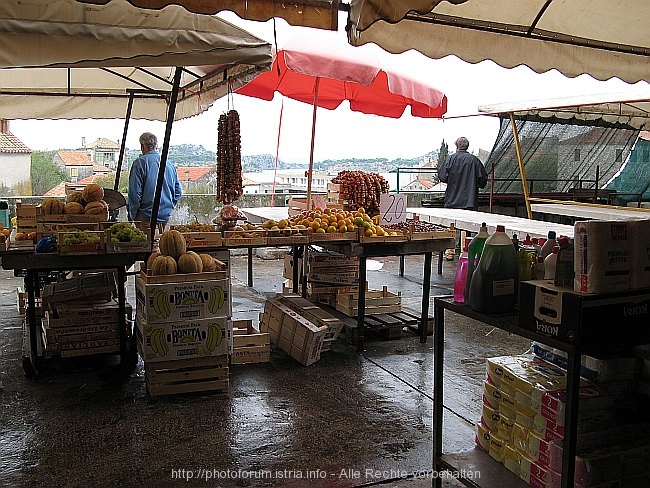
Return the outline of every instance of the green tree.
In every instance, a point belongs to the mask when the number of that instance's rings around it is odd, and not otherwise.
[[[438,156],[438,165],[442,164],[446,159],[449,153],[448,146],[448,145],[443,138],[439,151]]]
[[[32,195],[42,195],[55,186],[64,181],[70,181],[63,169],[62,169],[53,162],[54,151],[34,151],[31,155],[31,171]]]
[[[94,182],[104,188],[114,189],[115,177],[116,173],[111,173],[105,175],[99,176],[95,178]],[[123,193],[127,193],[128,189],[128,179],[129,175],[127,171],[122,171],[120,174],[118,189],[119,192]]]

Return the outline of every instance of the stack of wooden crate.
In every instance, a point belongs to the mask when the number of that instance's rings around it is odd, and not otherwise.
[[[148,392],[152,396],[194,392],[227,390],[229,383],[228,357],[231,341],[232,328],[231,313],[232,309],[230,279],[228,271],[157,276],[149,276],[143,271],[136,278],[136,331],[139,351],[145,363],[145,380]],[[228,264],[228,250],[215,257]]]
[[[115,273],[102,271],[77,274],[65,280],[47,285],[43,288],[42,299],[42,334],[45,357],[59,356],[64,357],[82,356],[96,354],[120,352],[119,307],[116,297]],[[125,320],[127,337],[131,335],[131,305],[125,303]]]
[[[306,278],[307,282],[307,296],[311,301],[336,306],[336,298],[338,293],[358,293],[358,283],[359,275],[358,258],[346,256],[338,253],[327,251],[308,251],[307,256]],[[287,280],[285,284],[287,290],[292,287],[293,271],[293,256],[285,255],[284,276]],[[303,262],[301,258],[298,262],[299,271],[298,276],[302,276],[303,270]]]
[[[251,320],[232,320],[233,333],[232,335],[233,345],[230,357],[230,364],[245,364],[267,362],[270,360],[270,340],[268,332],[261,332],[255,329]]]

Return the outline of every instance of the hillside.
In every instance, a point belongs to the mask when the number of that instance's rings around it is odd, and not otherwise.
[[[417,166],[423,161],[436,160],[439,151],[435,150],[416,158],[408,159],[401,158],[390,160],[386,158],[326,160],[315,162],[314,166],[315,170],[331,172],[345,170],[358,170],[380,172],[387,172],[399,167],[410,167]],[[168,158],[178,166],[210,166],[215,164],[216,158],[216,153],[206,149],[201,145],[182,144],[170,147]],[[275,165],[275,156],[268,154],[260,154],[256,155],[242,155],[242,168],[244,172],[253,172],[274,169]],[[282,170],[289,169],[303,168],[309,165],[307,161],[303,164],[285,162],[280,160],[277,167]],[[129,163],[139,156],[139,151],[129,149],[127,159]]]

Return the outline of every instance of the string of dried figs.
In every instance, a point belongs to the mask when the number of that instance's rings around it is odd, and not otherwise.
[[[240,123],[238,111],[231,110],[219,116],[218,127],[217,168],[217,200],[226,204],[230,204],[240,198],[243,193],[242,176]]]

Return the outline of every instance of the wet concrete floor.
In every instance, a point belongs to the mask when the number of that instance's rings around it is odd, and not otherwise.
[[[15,289],[23,283],[9,271],[0,272],[0,486],[110,487],[114,486],[315,487],[358,487],[362,486],[413,487],[431,486],[433,385],[432,368],[432,337],[423,345],[414,333],[405,331],[400,339],[367,342],[364,353],[356,353],[356,347],[341,339],[314,364],[305,368],[280,350],[272,350],[270,363],[232,366],[230,370],[230,386],[227,393],[195,394],[151,398],[146,391],[142,361],[127,377],[119,374],[119,357],[48,361],[37,382],[24,377],[21,361],[22,320],[16,308]],[[448,453],[474,447],[473,422],[479,418],[485,357],[525,352],[529,342],[448,312],[446,318],[444,447]],[[254,288],[247,288],[247,256],[232,257],[234,318],[257,318],[266,298],[282,290],[282,261],[267,253],[254,257]],[[380,289],[385,283],[390,291],[401,291],[405,307],[419,311],[421,297],[422,257],[407,257],[405,277],[398,277],[398,259],[383,259],[379,270],[368,271],[369,289]],[[443,275],[437,275],[435,257],[431,295],[450,294],[457,261],[443,262]],[[128,295],[133,303],[133,277]],[[453,479],[442,486],[460,486]],[[424,474],[415,480],[413,473]]]

